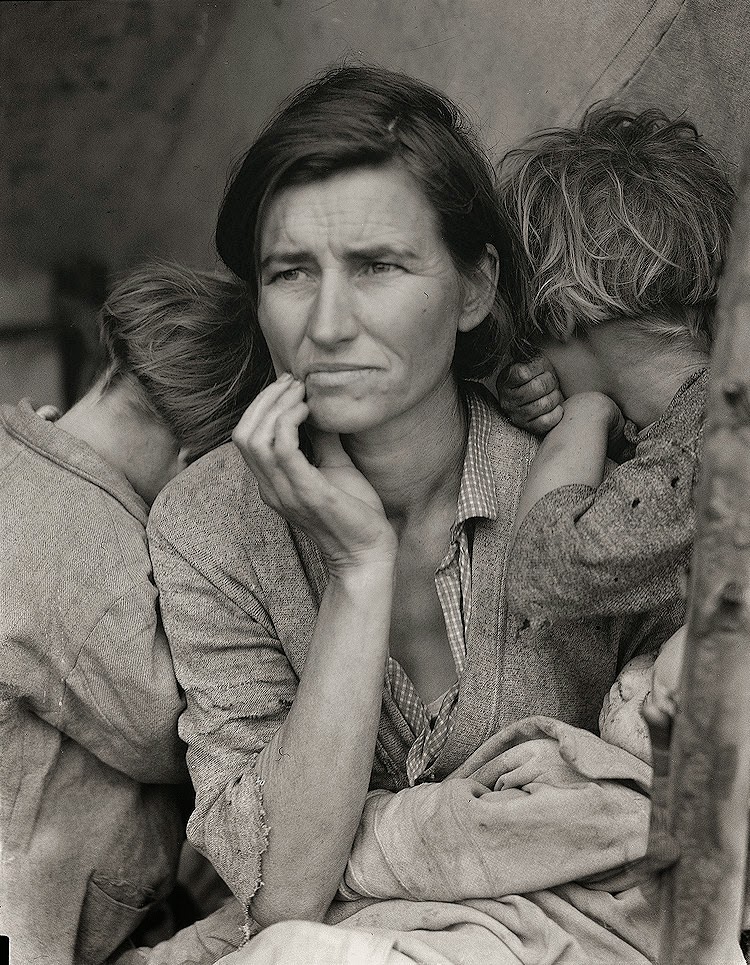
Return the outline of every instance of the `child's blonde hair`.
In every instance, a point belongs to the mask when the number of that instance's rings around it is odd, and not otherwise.
[[[131,385],[135,399],[147,412],[161,419],[194,460],[228,439],[246,407],[269,381],[273,367],[244,283],[225,275],[194,271],[172,263],[149,263],[132,272],[113,289],[99,314],[99,328],[104,357],[100,375],[104,391],[123,379]]]
[[[535,341],[545,337],[564,339],[571,330],[579,333],[602,321],[622,317],[638,319],[643,327],[673,341],[689,339],[706,351],[710,347],[717,285],[728,239],[734,192],[717,157],[687,120],[671,121],[657,109],[638,113],[599,104],[587,112],[578,128],[541,131],[504,157],[500,173],[500,200],[504,212],[517,234],[517,243],[527,256],[522,270],[526,318],[514,353],[518,358],[532,351]]]

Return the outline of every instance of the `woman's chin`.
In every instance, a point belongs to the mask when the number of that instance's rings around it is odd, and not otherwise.
[[[372,427],[370,423],[351,416],[346,416],[339,412],[335,413],[325,412],[316,413],[312,409],[306,423],[318,431],[343,435],[348,435],[360,432]]]
[[[324,397],[306,399],[310,410],[307,423],[319,431],[341,434],[352,434],[362,432],[376,427],[385,421],[382,413],[375,411],[374,407],[356,400],[329,399]]]

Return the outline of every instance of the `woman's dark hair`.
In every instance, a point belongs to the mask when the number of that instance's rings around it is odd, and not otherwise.
[[[451,101],[432,88],[406,75],[368,66],[334,68],[287,99],[245,155],[231,179],[220,210],[216,233],[216,247],[224,263],[246,282],[257,305],[258,293],[258,260],[260,232],[269,203],[278,191],[288,186],[319,181],[351,168],[399,163],[414,179],[435,211],[441,234],[459,273],[469,278],[483,263],[487,243],[496,247],[500,261],[500,282],[491,313],[471,332],[458,334],[453,366],[456,377],[478,379],[490,374],[504,357],[511,336],[509,314],[514,305],[516,275],[509,236],[496,201],[494,170],[479,145],[467,119]]]

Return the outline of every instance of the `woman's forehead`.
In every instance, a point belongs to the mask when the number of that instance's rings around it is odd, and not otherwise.
[[[260,237],[263,258],[267,257],[271,249],[332,242],[337,245],[354,246],[380,244],[423,245],[439,238],[435,212],[418,183],[404,168],[398,165],[356,168],[339,172],[325,179],[283,187],[271,200],[266,211]]]

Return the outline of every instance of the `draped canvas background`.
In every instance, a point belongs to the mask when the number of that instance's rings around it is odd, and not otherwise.
[[[6,2],[0,6],[0,269],[7,276],[24,269],[48,270],[61,262],[84,258],[116,270],[149,255],[176,257],[201,268],[213,265],[212,231],[227,172],[281,98],[330,64],[348,56],[403,70],[438,86],[465,107],[478,123],[488,147],[497,154],[537,126],[567,122],[593,100],[614,94],[627,103],[659,105],[672,114],[685,112],[735,160],[748,118],[750,7],[745,0],[437,0],[71,0]]]

